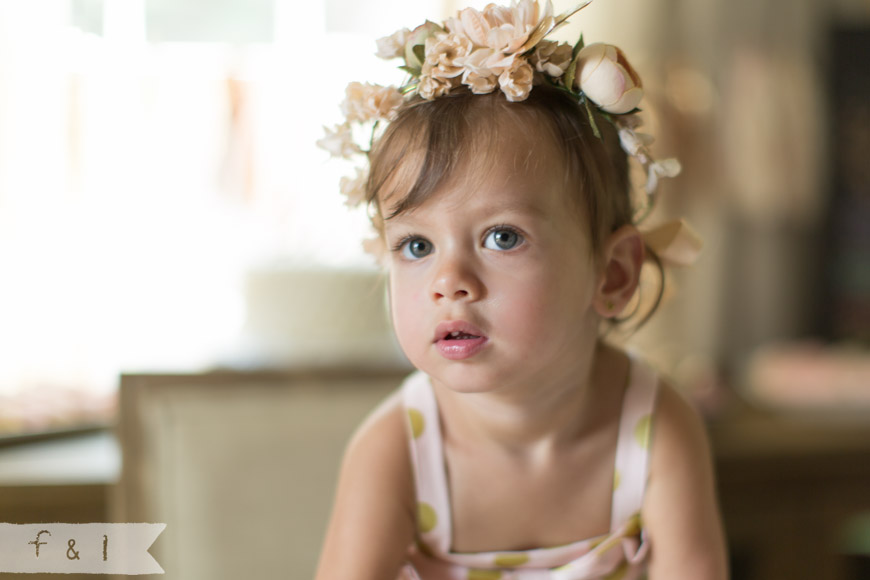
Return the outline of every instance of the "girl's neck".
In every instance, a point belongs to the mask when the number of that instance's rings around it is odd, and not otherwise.
[[[578,357],[577,362],[563,377],[519,391],[506,392],[496,391],[484,393],[458,393],[446,388],[436,388],[445,440],[451,445],[472,446],[479,450],[483,446],[492,446],[507,453],[532,460],[538,456],[548,456],[565,445],[593,432],[612,417],[611,413],[603,412],[621,400],[621,390],[617,387],[624,384],[627,376],[627,358],[625,354],[599,341],[585,356]]]

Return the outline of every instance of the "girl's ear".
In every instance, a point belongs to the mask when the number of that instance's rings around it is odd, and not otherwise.
[[[634,226],[626,225],[613,232],[606,240],[602,252],[602,268],[599,275],[599,281],[594,302],[594,306],[599,315],[606,318],[613,318],[620,314],[632,298],[637,288],[645,254],[644,243],[640,233]]]

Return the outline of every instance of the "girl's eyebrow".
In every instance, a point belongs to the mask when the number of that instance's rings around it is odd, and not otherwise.
[[[514,200],[512,201],[501,204],[501,211],[508,212],[512,212],[532,214],[542,216],[547,214],[541,204],[534,201],[518,200]]]
[[[473,203],[469,204],[465,203],[456,207],[456,211],[467,214],[476,212],[492,218],[507,214],[519,214],[539,220],[549,220],[549,215],[543,204],[535,198],[528,199],[507,198],[509,199],[500,199],[494,203],[486,205]],[[420,222],[415,208],[409,211],[403,212],[385,220],[384,225],[395,225],[412,226]]]
[[[515,200],[504,200],[503,202],[489,206],[486,209],[488,214],[494,216],[505,214],[519,214],[537,219],[548,219],[548,214],[543,205],[535,200]]]

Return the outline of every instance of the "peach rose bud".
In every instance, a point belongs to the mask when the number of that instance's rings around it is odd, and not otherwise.
[[[585,95],[605,112],[616,114],[628,113],[637,107],[644,95],[640,78],[628,62],[621,50],[614,46],[601,43],[594,43],[584,47],[577,56],[577,62],[575,76],[575,84]]]

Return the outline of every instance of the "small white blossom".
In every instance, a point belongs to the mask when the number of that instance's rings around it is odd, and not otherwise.
[[[332,130],[324,126],[325,136],[316,142],[319,147],[329,152],[332,157],[337,157],[347,159],[362,151],[358,145],[353,140],[351,126],[347,123],[335,126]]]
[[[395,118],[396,110],[402,103],[404,99],[401,93],[393,87],[387,87],[366,83],[353,82],[348,85],[346,91],[346,98],[340,106],[348,122],[364,122],[376,120],[391,120]]]
[[[642,133],[638,133],[631,129],[625,127],[619,129],[618,133],[622,147],[630,156],[637,156],[644,153],[645,148],[652,144],[654,140],[652,136]]]
[[[647,181],[645,189],[648,194],[653,194],[656,190],[658,186],[658,180],[663,177],[675,177],[681,172],[681,166],[678,160],[672,158],[653,162],[649,164],[647,174]]]
[[[377,52],[376,54],[379,58],[387,60],[403,56],[406,44],[411,31],[407,28],[403,28],[392,35],[378,39],[377,41]]]
[[[342,177],[340,181],[340,192],[347,197],[346,205],[354,208],[366,200],[366,186],[368,178],[367,171],[356,167],[356,173],[354,177]]]

